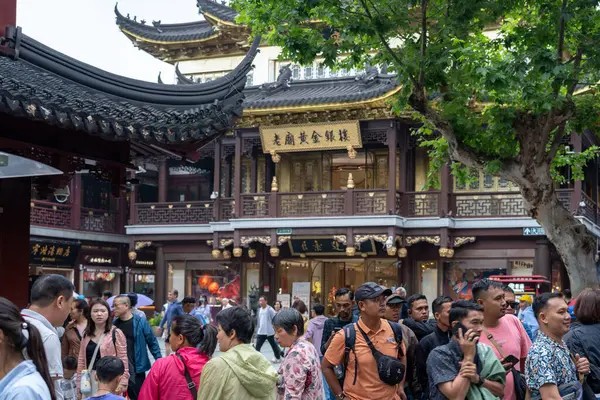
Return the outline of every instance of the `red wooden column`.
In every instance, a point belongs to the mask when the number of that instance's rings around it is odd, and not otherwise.
[[[163,157],[159,162],[158,191],[158,202],[163,203],[167,202],[168,184],[168,171],[167,160]]]
[[[241,132],[236,131],[235,144],[235,151],[234,174],[234,192],[235,205],[234,210],[236,219],[242,217],[241,191],[242,193],[242,179],[241,175],[242,165],[242,139]]]
[[[221,144],[220,140],[216,140],[214,149],[213,184],[213,192],[218,193],[218,197],[214,200],[213,215],[213,219],[216,221],[220,220],[221,215],[220,212],[220,199],[223,195],[223,193],[220,193],[221,171]]]
[[[5,297],[20,307],[24,307],[28,304],[29,290],[29,266],[30,244],[30,219],[31,180],[26,178],[22,179],[0,179],[0,275],[5,278],[0,280],[0,296]]]
[[[387,209],[391,214],[395,214],[396,208],[396,190],[397,192],[396,184],[397,176],[396,172],[397,154],[397,137],[396,122],[391,120],[387,133],[388,155],[388,174],[389,178],[387,200]]]
[[[128,223],[132,225],[137,223],[137,211],[136,204],[138,200],[137,191],[137,185],[133,184],[132,183],[132,187],[129,198],[129,221]]]
[[[450,210],[450,197],[452,182],[449,164],[445,164],[440,171],[440,189],[441,189],[439,202],[438,205],[438,213],[440,217],[447,217]]]
[[[3,36],[4,34],[5,27],[9,25],[16,25],[16,20],[17,0],[0,0],[0,35]]]
[[[78,173],[74,173],[72,180],[71,188],[72,186],[71,201],[72,206],[71,213],[71,229],[75,230],[79,230],[81,223],[82,194],[83,189],[82,186],[82,175]]]

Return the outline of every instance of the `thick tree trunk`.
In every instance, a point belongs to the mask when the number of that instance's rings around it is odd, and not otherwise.
[[[556,248],[564,263],[569,276],[572,291],[574,296],[586,288],[598,288],[595,260],[596,254],[596,240],[583,224],[578,221],[562,204],[554,190],[550,189],[545,195],[533,198],[527,199],[527,191],[522,191],[526,204],[533,216],[544,229],[548,239]],[[535,202],[535,198],[544,200]]]

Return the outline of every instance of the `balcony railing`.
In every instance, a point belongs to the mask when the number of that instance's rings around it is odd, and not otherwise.
[[[388,204],[390,197],[387,189],[348,190],[313,192],[300,192],[246,193],[239,196],[240,206],[236,207],[234,198],[220,198],[216,200],[188,202],[160,203],[142,203],[135,206],[135,223],[143,225],[182,224],[204,224],[214,220],[226,221],[233,218],[281,218],[384,215],[392,213],[410,218],[451,216],[457,218],[527,217],[523,199],[519,192],[501,192],[497,193],[483,192],[475,193],[465,192],[448,194],[448,199],[443,202],[442,192],[438,191],[394,193],[393,204]],[[600,212],[592,199],[582,194],[582,200],[587,204],[578,211],[592,221],[600,221]],[[570,209],[573,189],[561,189],[556,192],[561,202]],[[94,214],[95,224],[85,229],[98,230],[114,222],[107,221],[105,216]],[[36,218],[42,219],[42,213],[69,213],[68,208],[54,210],[45,208],[36,211]],[[82,211],[82,229],[87,216],[86,212]]]
[[[31,225],[48,227],[53,228],[78,230],[105,233],[122,233],[123,227],[118,224],[118,213],[95,209],[74,207],[72,204],[63,204],[37,200],[31,200],[30,223]]]
[[[181,224],[198,224],[207,223],[213,220],[213,201],[198,201],[194,202],[187,202],[181,203],[177,202],[169,203],[139,203],[135,205],[135,223],[142,225]]]
[[[47,227],[56,228],[68,229],[72,227],[72,223],[71,219],[72,213],[72,208],[70,204],[60,204],[44,201],[34,200],[31,202],[30,221],[31,225],[43,226]]]

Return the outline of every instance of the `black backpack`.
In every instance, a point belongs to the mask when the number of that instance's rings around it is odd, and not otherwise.
[[[353,352],[355,356],[355,371],[353,385],[356,383],[358,368],[358,363],[354,349],[354,347],[356,340],[356,330],[353,322],[343,327],[345,338],[345,344],[343,364],[343,369],[344,377],[340,381],[343,388],[343,381],[345,377],[345,373],[348,366],[350,352]],[[402,349],[403,338],[402,329],[399,323],[387,321],[394,332],[394,337],[398,346],[398,359],[404,356]]]

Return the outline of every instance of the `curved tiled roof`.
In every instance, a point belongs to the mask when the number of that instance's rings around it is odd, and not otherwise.
[[[366,83],[358,77],[331,78],[289,82],[288,86],[276,91],[270,92],[259,86],[250,87],[245,89],[244,109],[258,109],[292,107],[311,105],[323,105],[337,103],[350,103],[376,99],[386,95],[400,87],[395,75],[379,74],[370,82]]]
[[[242,113],[243,89],[254,58],[258,50],[259,39],[255,40],[243,61],[229,74],[208,83],[183,85],[169,85],[145,82],[115,75],[83,63],[54,50],[22,34],[20,28],[7,27],[5,38],[8,45],[0,48],[0,112],[42,121],[65,128],[78,130],[111,138],[121,138],[173,144],[201,141],[229,130]]]
[[[119,27],[124,33],[129,34],[143,38],[148,41],[165,42],[175,42],[194,41],[217,35],[217,31],[211,24],[206,21],[198,21],[185,23],[171,24],[162,24],[159,22],[153,21],[151,25],[134,20],[121,14],[115,5],[116,22]]]
[[[215,17],[223,21],[230,22],[234,23],[238,13],[230,7],[223,3],[218,0],[197,0],[197,5],[201,14]]]

